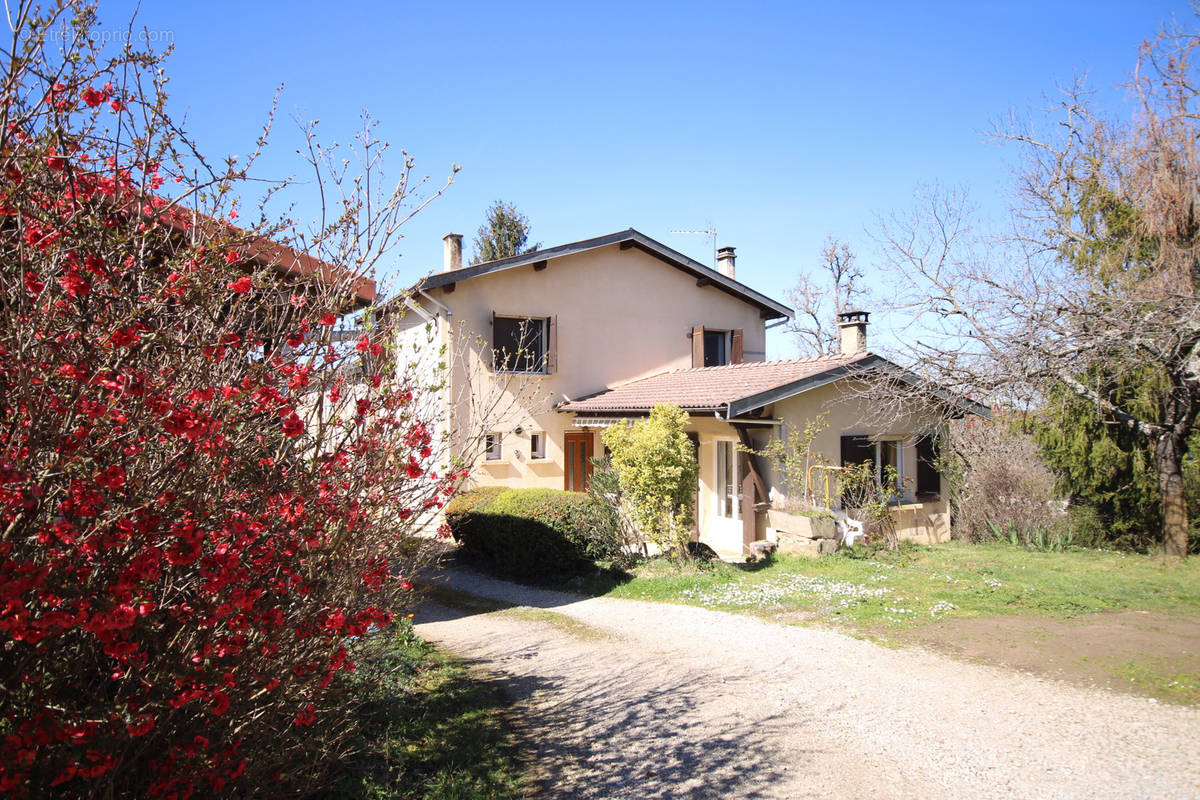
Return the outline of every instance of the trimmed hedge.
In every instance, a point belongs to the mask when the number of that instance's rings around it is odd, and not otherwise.
[[[504,489],[500,487],[483,487],[460,493],[447,507],[447,522],[455,539],[468,557],[495,571],[512,577],[533,580],[591,572],[596,560],[616,558],[620,553],[617,531],[611,527],[610,518],[587,494],[549,489]]]

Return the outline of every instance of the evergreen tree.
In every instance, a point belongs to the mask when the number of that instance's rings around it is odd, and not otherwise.
[[[540,242],[526,247],[530,230],[529,219],[512,204],[497,199],[487,210],[485,223],[479,227],[474,242],[473,264],[501,259],[534,251],[540,247]]]

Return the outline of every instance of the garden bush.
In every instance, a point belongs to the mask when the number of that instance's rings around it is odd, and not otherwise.
[[[616,558],[621,551],[618,535],[608,515],[586,494],[549,489],[510,489],[494,494],[494,486],[461,493],[447,510],[447,521],[452,534],[468,557],[502,574],[528,580],[538,580],[593,571],[596,561]]]
[[[0,92],[0,446],[0,796],[83,797],[296,796],[317,789],[351,742],[355,696],[342,678],[354,669],[352,646],[408,607],[412,576],[428,550],[415,533],[441,506],[460,478],[433,448],[438,394],[418,367],[399,369],[379,336],[343,343],[331,333],[406,214],[403,188],[365,204],[348,172],[325,188],[339,203],[305,240],[288,221],[237,228],[237,191],[246,188],[245,162],[203,159],[169,118],[159,55],[123,47],[110,60],[97,50],[93,11],[74,3],[54,4],[43,14],[20,2],[8,17],[15,30]],[[375,164],[382,145],[369,137],[358,141]],[[314,159],[337,157],[312,140]],[[247,217],[270,219],[261,207]]]

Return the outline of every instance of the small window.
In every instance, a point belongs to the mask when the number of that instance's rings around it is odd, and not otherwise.
[[[547,371],[546,318],[512,317],[495,316],[493,323],[493,358],[494,368],[498,371],[510,372],[543,373]]]
[[[490,461],[498,461],[502,459],[502,435],[499,433],[488,433],[484,435],[485,456],[485,460]]]
[[[728,365],[729,361],[727,342],[728,331],[705,330],[704,331],[704,367]]]
[[[530,459],[545,459],[545,433],[532,433],[530,437]]]

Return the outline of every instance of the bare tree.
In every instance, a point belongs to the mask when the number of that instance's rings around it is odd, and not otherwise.
[[[906,306],[919,335],[908,353],[917,370],[950,384],[1008,404],[1038,404],[1055,387],[1064,387],[1084,399],[1111,424],[1134,430],[1153,446],[1163,506],[1163,540],[1167,554],[1185,557],[1188,545],[1188,523],[1181,468],[1200,403],[1200,157],[1197,152],[1200,124],[1194,56],[1198,35],[1171,28],[1142,46],[1131,86],[1137,110],[1128,120],[1110,121],[1093,111],[1088,94],[1078,85],[1065,92],[1051,134],[1040,134],[1030,126],[1008,128],[999,137],[1020,147],[1026,159],[1019,181],[1019,202],[1011,232],[996,238],[979,234],[964,193],[939,189],[921,191],[912,214],[887,218],[879,236],[899,286],[912,287]],[[1128,402],[1120,387],[1143,378],[1149,368],[1162,378],[1152,414]]]
[[[851,309],[867,300],[867,293],[861,285],[863,274],[857,264],[855,254],[848,244],[829,236],[820,253],[821,263],[812,275],[802,275],[787,297],[797,312],[791,328],[802,355],[816,356],[834,353],[838,348],[837,314]]]

